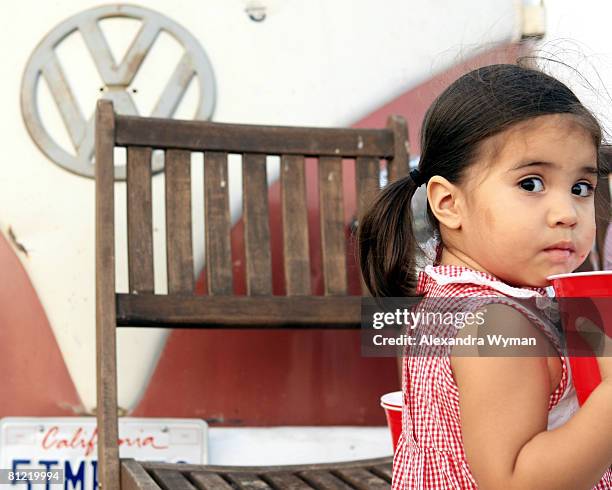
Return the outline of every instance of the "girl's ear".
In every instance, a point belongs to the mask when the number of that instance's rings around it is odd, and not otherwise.
[[[458,230],[461,226],[461,194],[459,188],[440,175],[435,175],[429,179],[427,186],[427,195],[430,207],[434,215],[441,224],[450,229]]]

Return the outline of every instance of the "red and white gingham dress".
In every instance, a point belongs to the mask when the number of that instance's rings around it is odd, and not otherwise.
[[[477,485],[468,465],[463,445],[460,419],[459,392],[451,370],[450,356],[414,356],[404,356],[402,386],[404,402],[402,420],[403,427],[394,456],[392,490],[420,489],[433,490],[477,489]],[[542,288],[514,288],[502,282],[492,275],[460,266],[448,265],[427,266],[418,274],[417,293],[427,298],[470,297],[495,297],[505,303],[504,297],[547,297],[546,290]],[[562,380],[549,400],[549,430],[565,423],[578,408],[568,359],[559,351],[562,362]],[[509,299],[507,303],[524,313],[550,337],[549,326],[537,315]],[[593,490],[612,490],[612,472],[609,468]],[[551,339],[557,348],[558,343]]]

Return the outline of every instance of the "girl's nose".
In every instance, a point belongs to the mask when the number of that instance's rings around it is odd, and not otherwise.
[[[551,204],[549,211],[549,225],[552,227],[560,226],[573,228],[577,224],[578,214],[573,196],[556,197]]]

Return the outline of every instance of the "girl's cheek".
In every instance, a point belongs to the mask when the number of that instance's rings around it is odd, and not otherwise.
[[[587,257],[595,243],[596,235],[596,229],[594,225],[589,231],[584,234],[584,239],[580,241],[579,258],[582,262]]]

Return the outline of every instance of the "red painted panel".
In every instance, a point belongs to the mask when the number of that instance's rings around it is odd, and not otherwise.
[[[0,233],[0,268],[2,275],[0,282],[0,343],[2,351],[0,358],[0,370],[2,377],[0,384],[0,417],[11,416],[66,416],[83,414],[84,409],[66,367],[52,330],[38,297],[21,263],[4,237]]]

